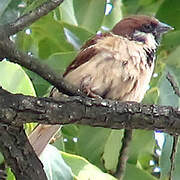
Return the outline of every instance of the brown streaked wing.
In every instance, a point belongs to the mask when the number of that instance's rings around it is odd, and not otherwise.
[[[102,39],[106,37],[113,36],[112,34],[108,32],[109,33],[103,33],[97,34],[87,41],[86,42],[81,48],[81,50],[83,50],[97,43],[97,40]]]
[[[78,67],[83,64],[90,60],[90,59],[98,53],[98,50],[94,47],[96,46],[92,46],[96,44],[97,40],[102,39],[108,36],[112,36],[112,34],[110,33],[102,33],[104,34],[100,33],[102,34],[98,34],[93,37],[89,40],[82,46],[81,50],[77,56],[72,62],[66,69],[65,73],[63,74],[63,78],[64,77],[70,72]]]

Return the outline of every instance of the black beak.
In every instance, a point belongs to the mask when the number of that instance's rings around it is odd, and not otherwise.
[[[174,30],[174,28],[169,25],[165,24],[166,23],[159,22],[156,28],[156,32],[159,34],[163,34],[171,30]]]

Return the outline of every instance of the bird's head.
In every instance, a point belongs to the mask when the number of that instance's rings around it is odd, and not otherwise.
[[[142,15],[135,15],[123,19],[118,23],[115,26],[112,30],[112,33],[125,37],[131,40],[134,40],[146,43],[147,40],[150,40],[150,38],[153,38],[157,44],[159,44],[162,34],[174,29],[170,26],[157,20],[156,18]]]

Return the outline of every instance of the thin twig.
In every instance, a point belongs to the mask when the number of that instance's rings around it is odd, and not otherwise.
[[[180,97],[180,91],[178,86],[174,79],[174,77],[168,72],[166,77],[167,79],[170,83],[176,95]]]
[[[22,30],[26,27],[27,27],[39,19],[43,16],[47,15],[49,12],[53,10],[63,2],[63,0],[49,0],[49,1],[44,3],[40,6],[31,12],[28,13],[23,16],[22,16],[15,21],[15,22],[8,24],[5,25],[7,32],[7,36],[13,35],[14,34]]]
[[[85,94],[80,91],[80,90],[74,87],[64,80],[62,76],[58,75],[51,69],[46,65],[41,63],[38,59],[24,53],[16,49],[14,43],[8,40],[8,36],[9,36],[18,32],[30,25],[41,17],[47,14],[54,9],[64,1],[62,0],[49,0],[33,11],[19,18],[14,22],[9,24],[3,25],[0,29],[0,61],[4,58],[8,58],[9,60],[10,61],[18,64],[34,72],[39,75],[53,85],[60,91],[65,94],[70,95],[86,96]]]
[[[9,59],[9,61],[16,63],[34,72],[39,75],[53,85],[61,92],[68,95],[87,96],[86,95],[76,88],[74,87],[64,80],[64,78],[53,71],[50,67],[45,64],[41,63],[40,60],[32,56],[26,54],[16,49],[15,44],[7,39],[3,41],[0,41],[0,49],[3,55],[4,53],[5,55],[5,57]]]
[[[124,136],[122,140],[122,147],[120,151],[118,165],[117,164],[117,169],[115,175],[119,180],[122,180],[124,176],[126,168],[126,165],[128,158],[129,145],[132,139],[132,132],[134,131],[125,129],[124,132]]]
[[[179,136],[178,135],[174,135],[173,138],[173,144],[170,158],[171,164],[169,174],[169,180],[173,180],[173,174],[175,167],[175,157],[177,150],[178,146]]]
[[[175,158],[178,146],[179,137],[178,135],[174,135],[173,138],[173,144],[170,158],[171,164],[169,174],[169,180],[173,180],[173,174],[175,167]],[[174,79],[174,77],[168,72],[166,77],[167,79],[170,83],[175,93],[179,98],[180,96],[180,91],[178,86]]]
[[[52,10],[56,8],[57,6],[63,2],[63,0],[51,0],[43,4],[32,12],[21,17],[14,22],[10,24],[5,25],[0,28],[0,61],[4,58],[8,58],[9,60],[10,61],[18,64],[34,72],[39,75],[53,85],[60,91],[65,94],[70,95],[77,95],[86,96],[81,91],[71,85],[63,79],[63,77],[54,72],[54,71],[45,64],[42,64],[39,59],[36,58],[32,56],[26,54],[16,49],[14,43],[9,40],[8,36],[18,32],[23,29],[37,20],[41,17],[47,14]]]

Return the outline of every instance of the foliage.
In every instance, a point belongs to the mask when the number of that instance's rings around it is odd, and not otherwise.
[[[151,103],[164,105],[179,106],[180,102],[166,78],[167,71],[171,72],[180,87],[180,40],[180,12],[179,10],[180,4],[179,0],[113,0],[106,1],[104,0],[64,0],[63,4],[54,11],[39,20],[23,31],[12,37],[19,49],[32,55],[42,59],[42,63],[46,63],[56,71],[62,74],[67,66],[73,59],[84,42],[97,32],[112,28],[114,24],[124,16],[131,14],[141,14],[154,15],[161,20],[175,27],[175,31],[168,34],[163,38],[162,45],[159,49],[155,71],[150,84],[150,87],[144,99],[143,103]],[[68,125],[63,127],[61,136],[54,144],[56,148],[65,152],[61,152],[62,158],[59,153],[53,151],[56,156],[53,156],[54,161],[50,162],[51,156],[40,157],[44,163],[51,162],[47,166],[56,170],[49,173],[53,175],[48,179],[56,179],[60,177],[63,179],[94,179],[116,179],[111,175],[115,172],[118,159],[119,151],[121,147],[122,131],[100,128],[95,128],[84,126]],[[169,158],[172,145],[172,139],[169,135],[165,135],[164,145],[162,149],[156,145],[156,141],[154,137],[154,131],[136,130],[133,135],[133,141],[130,148],[130,154],[124,180],[135,179],[154,180],[159,178],[159,172],[153,171],[159,168],[161,175],[160,179],[167,180],[170,164]],[[36,96],[46,96],[50,90],[51,85],[37,75],[17,65],[10,63],[6,60],[0,63],[0,85],[11,92],[16,93],[21,93]],[[0,3],[0,23],[6,23],[15,19],[19,14],[23,14],[35,8],[46,0],[19,0],[15,1],[11,0],[7,0]],[[180,175],[179,166],[180,156],[177,156],[180,152],[180,147],[176,157],[176,169],[174,173],[174,180],[179,179]],[[9,180],[14,178],[8,169],[8,178]],[[160,149],[161,157],[156,152],[156,148]],[[57,162],[62,165],[62,169],[58,168]],[[105,16],[105,10],[107,13],[109,7],[113,7]],[[30,124],[27,129],[33,128]],[[154,161],[154,166],[149,163]],[[50,169],[46,169],[47,174]]]

